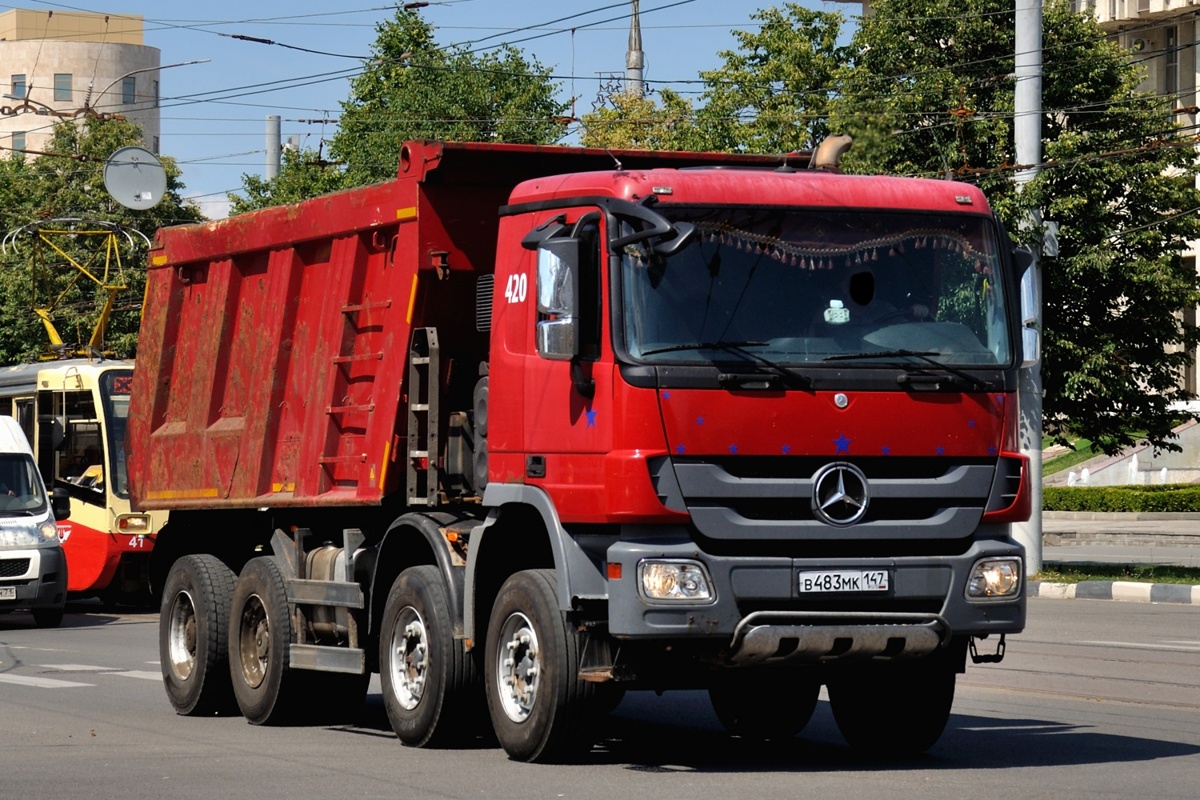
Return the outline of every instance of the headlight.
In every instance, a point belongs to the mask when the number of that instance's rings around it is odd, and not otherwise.
[[[38,531],[40,535],[40,543],[58,542],[59,538],[56,524],[51,521],[42,522],[38,527]]]
[[[652,601],[684,602],[699,603],[711,602],[714,598],[711,588],[711,580],[704,566],[696,562],[644,560],[640,562],[638,568],[641,591],[644,597]]]
[[[976,562],[969,577],[966,588],[967,599],[1011,599],[1019,594],[1021,585],[1022,563],[1020,559],[1011,558],[987,559]]]
[[[58,541],[57,526],[52,522],[48,521],[37,525],[24,524],[20,525],[6,526],[0,528],[0,547],[32,547]]]
[[[124,515],[118,517],[117,522],[118,530],[123,533],[136,534],[146,533],[150,532],[151,527],[149,517],[145,515]]]

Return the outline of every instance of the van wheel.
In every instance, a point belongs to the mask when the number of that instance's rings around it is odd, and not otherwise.
[[[520,572],[509,578],[500,589],[490,618],[485,653],[485,686],[493,727],[500,744],[512,759],[531,762],[566,761],[579,757],[591,746],[595,732],[592,722],[598,714],[594,685],[579,678],[581,635],[558,608],[555,572],[543,569]]]
[[[280,724],[292,721],[305,706],[299,697],[302,676],[289,667],[289,646],[293,639],[293,625],[287,601],[283,575],[274,557],[258,557],[247,562],[234,588],[230,612],[229,661],[234,695],[243,714],[250,723],[259,725]]]
[[[227,632],[231,599],[236,577],[230,568],[214,556],[200,554],[185,556],[175,561],[167,575],[163,588],[159,628],[159,656],[166,693],[177,714],[194,716],[228,712],[234,708],[227,658]]]
[[[773,670],[769,672],[736,672],[725,681],[710,688],[709,695],[715,713],[728,732],[734,735],[752,739],[783,739],[795,737],[809,722],[814,713],[821,684],[791,670]]]
[[[384,703],[392,728],[403,743],[412,746],[443,746],[466,743],[480,731],[473,717],[482,717],[483,697],[475,661],[453,637],[453,628],[449,613],[450,602],[441,572],[435,566],[423,565],[406,569],[397,578],[390,590],[382,619],[380,643],[380,673]]]
[[[32,609],[32,615],[36,626],[40,628],[51,628],[58,627],[64,619],[64,607],[57,608],[38,608]]]

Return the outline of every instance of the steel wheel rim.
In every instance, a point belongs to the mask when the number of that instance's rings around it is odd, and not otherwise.
[[[420,614],[411,606],[406,606],[400,612],[392,629],[389,648],[391,685],[397,702],[406,710],[414,710],[422,699],[426,685],[429,663],[429,641],[426,627]]]
[[[495,655],[498,663],[497,674],[497,689],[502,708],[509,719],[517,723],[524,722],[532,713],[540,683],[540,650],[534,626],[524,614],[517,612],[508,617],[501,628],[498,651]]]
[[[265,678],[270,656],[270,626],[265,606],[258,595],[253,595],[248,598],[241,616],[239,632],[239,663],[244,682],[251,688],[257,688]]]
[[[194,602],[190,594],[184,590],[175,595],[169,614],[168,625],[168,660],[171,673],[177,680],[185,681],[191,677],[196,665],[196,615]]]

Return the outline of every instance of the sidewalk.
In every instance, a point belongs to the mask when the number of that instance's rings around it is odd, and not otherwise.
[[[1200,568],[1200,513],[1099,513],[1043,512],[1043,566],[1059,566],[1083,564],[1151,564]],[[1127,581],[1087,581],[1076,584],[1060,584],[1034,581],[1029,584],[1029,597],[1109,599],[1142,602],[1180,603],[1200,606],[1200,585],[1157,584]]]

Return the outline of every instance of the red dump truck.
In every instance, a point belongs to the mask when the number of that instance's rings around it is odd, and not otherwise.
[[[765,738],[795,735],[807,722],[825,684],[836,721],[850,745],[894,754],[925,750],[941,736],[967,656],[994,661],[1025,621],[1023,550],[1009,529],[1030,514],[1027,462],[1018,448],[1017,370],[1035,356],[1021,322],[1018,283],[1027,264],[976,187],[949,181],[844,175],[768,157],[411,141],[402,146],[397,179],[221,221],[162,229],[153,244],[128,428],[130,493],[137,508],[171,512],[152,553],[151,578],[162,593],[160,647],[166,693],[180,715],[237,709],[253,724],[326,719],[358,709],[377,671],[389,720],[406,745],[444,745],[492,733],[515,760],[574,758],[592,743],[597,720],[629,690],[708,689],[717,715],[734,734]]]

